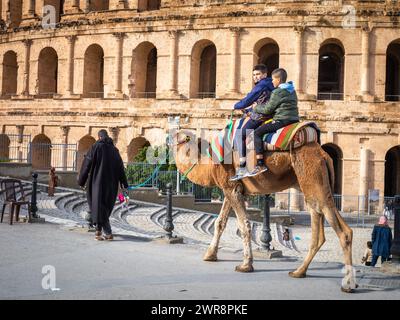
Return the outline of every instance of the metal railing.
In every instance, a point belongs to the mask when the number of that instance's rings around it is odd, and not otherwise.
[[[11,133],[5,133],[4,135],[8,137],[8,139],[0,139],[0,162],[14,162],[25,163],[29,162],[29,148],[31,140],[31,135],[22,135]]]
[[[343,100],[344,98],[344,94],[342,93],[323,92],[318,92],[317,96],[317,100]]]
[[[85,98],[99,98],[103,99],[104,97],[104,92],[87,92],[83,93],[82,97]]]
[[[200,99],[212,98],[216,98],[216,93],[214,92],[197,92],[199,93],[195,94],[195,98]]]
[[[151,99],[155,99],[156,97],[156,92],[134,92],[133,95],[134,98],[140,98]]]
[[[53,167],[57,170],[70,171],[76,171],[77,165],[77,144],[59,144],[37,143],[31,143],[30,146],[29,159],[32,164],[32,169],[47,170]]]

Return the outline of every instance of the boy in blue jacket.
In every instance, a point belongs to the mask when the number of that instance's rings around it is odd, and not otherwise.
[[[253,110],[252,106],[267,103],[271,95],[271,93],[274,89],[271,78],[267,77],[267,66],[263,64],[258,64],[253,69],[253,79],[255,86],[247,96],[233,106],[235,110],[241,110],[251,117],[246,124],[239,130],[235,139],[239,151],[240,163],[235,175],[230,179],[233,181],[241,179],[247,175],[246,162],[246,131],[258,128],[266,119],[265,115],[258,113]]]

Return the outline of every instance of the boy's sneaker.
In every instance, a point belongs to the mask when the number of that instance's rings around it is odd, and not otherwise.
[[[231,181],[236,181],[241,179],[247,176],[248,172],[246,167],[239,167],[236,172],[235,176],[231,177],[230,180]]]
[[[262,166],[256,165],[253,170],[252,172],[251,172],[246,176],[251,177],[252,177],[267,171],[269,169],[265,166]]]
[[[96,231],[95,234],[95,240],[99,241],[103,241],[104,239],[102,235],[102,232],[100,231]]]

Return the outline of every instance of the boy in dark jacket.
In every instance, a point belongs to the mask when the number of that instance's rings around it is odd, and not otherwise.
[[[241,110],[251,117],[244,126],[237,131],[237,136],[235,137],[235,141],[238,146],[240,161],[239,167],[237,170],[236,175],[231,178],[232,181],[241,179],[248,173],[246,167],[246,132],[249,130],[253,130],[259,127],[265,119],[265,116],[254,111],[250,106],[264,104],[269,100],[271,93],[274,89],[271,78],[267,78],[267,67],[263,64],[258,64],[253,69],[253,79],[255,86],[247,96],[233,106],[235,110]]]
[[[391,229],[388,224],[388,220],[387,220],[386,216],[381,216],[379,220],[379,224],[374,226],[372,234],[372,257],[371,266],[375,266],[380,255],[382,263],[388,260],[390,255],[390,251],[392,243],[392,233]]]
[[[254,141],[256,152],[257,164],[252,172],[247,176],[255,176],[269,169],[265,165],[264,158],[263,135],[274,132],[288,125],[299,121],[299,115],[297,103],[297,96],[292,82],[290,81],[286,83],[287,77],[287,72],[281,68],[277,68],[272,73],[272,80],[273,84],[276,89],[272,92],[271,97],[268,103],[263,105],[259,105],[254,108],[256,112],[263,114],[267,116],[272,116],[272,121],[262,125],[255,130],[254,135]]]

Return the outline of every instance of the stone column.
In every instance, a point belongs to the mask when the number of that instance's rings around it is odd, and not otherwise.
[[[67,86],[67,96],[72,96],[74,93],[74,61],[75,43],[77,39],[77,36],[73,35],[72,36],[68,36],[66,37],[68,41],[68,45],[69,54],[68,52],[67,71],[67,75],[68,79]]]
[[[22,92],[19,93],[23,96],[28,98],[29,94],[29,81],[30,61],[30,56],[31,46],[33,41],[29,39],[22,40],[22,41],[25,47],[24,69],[23,76],[23,83]]]
[[[124,39],[127,35],[124,33],[113,33],[117,40],[117,53],[115,59],[116,68],[115,69],[115,97],[118,98],[123,98],[122,85],[122,67],[123,51],[123,47]]]
[[[367,147],[363,145],[362,144],[360,151],[360,178],[359,183],[360,209],[363,210],[367,210],[368,200],[368,183],[369,177],[368,173],[369,167],[369,151]]]
[[[370,42],[370,34],[371,30],[367,24],[366,26],[362,27],[361,34],[362,32],[362,43],[361,66],[361,77],[360,81],[361,85],[361,93],[360,93],[363,98],[368,100],[370,93],[369,83],[370,79],[370,66],[369,62]]]
[[[62,136],[62,153],[61,157],[62,163],[62,167],[64,171],[67,170],[68,164],[68,150],[67,146],[68,142],[68,134],[70,130],[70,127],[66,126],[61,126],[60,128]]]
[[[117,145],[118,141],[118,138],[120,130],[118,127],[110,127],[109,129],[111,138],[113,139],[114,143],[114,145]]]
[[[229,83],[229,92],[230,94],[234,94],[238,93],[238,76],[239,72],[238,72],[237,68],[239,64],[239,44],[240,34],[242,30],[241,28],[233,27],[231,29],[230,27],[231,37],[231,65]]]
[[[177,86],[177,76],[178,54],[178,47],[179,35],[179,31],[169,31],[168,34],[169,34],[170,42],[170,51],[169,72],[170,73],[169,78],[170,83],[169,86],[169,95],[171,96],[178,95]]]
[[[296,188],[291,188],[289,189],[290,195],[290,210],[296,211],[300,211],[301,209],[300,193],[299,192]]]
[[[23,8],[22,17],[23,19],[35,17],[35,0],[23,0],[22,6]]]
[[[78,0],[66,0],[64,5],[64,9],[65,13],[69,13],[67,14],[74,13],[79,13],[80,11],[80,1]]]
[[[90,12],[90,0],[85,0],[84,5],[84,11],[85,13]]]
[[[18,156],[18,161],[21,162],[23,161],[23,149],[22,151],[23,143],[23,136],[24,126],[22,125],[17,125],[16,128],[17,128],[18,138],[18,153],[17,158]]]
[[[294,27],[294,28],[296,36],[295,51],[295,62],[297,66],[297,70],[296,74],[295,83],[296,90],[298,94],[303,94],[303,61],[303,35],[305,30],[305,26],[303,25],[298,25]]]

